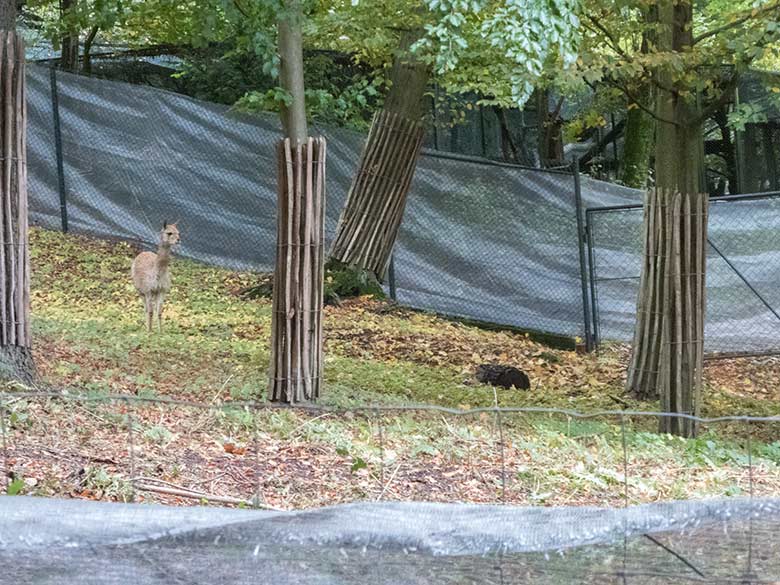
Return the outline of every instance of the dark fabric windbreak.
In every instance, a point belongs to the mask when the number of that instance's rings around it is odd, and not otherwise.
[[[275,143],[281,134],[274,115],[250,116],[165,91],[57,72],[69,225],[74,232],[139,240],[152,247],[163,221],[178,221],[182,236],[181,255],[200,261],[239,270],[269,270],[273,268],[275,239],[276,179]],[[404,305],[477,320],[571,336],[583,336],[584,328],[573,175],[425,153],[418,164],[395,254],[398,300]],[[29,125],[28,132],[31,215],[34,223],[57,229],[61,223],[49,69],[31,65],[28,75]],[[311,131],[328,138],[327,183],[327,234],[331,239],[359,158],[364,136],[350,131],[313,127]],[[583,178],[582,194],[585,205],[613,205],[640,201],[639,192]]]
[[[722,199],[711,199],[709,209],[706,287],[705,351],[712,353],[772,353],[780,351],[780,193],[760,195],[735,196]],[[642,260],[642,230],[643,210],[639,208],[600,210],[592,210],[588,213],[592,237],[597,315],[596,321],[601,339],[609,341],[632,341],[635,311]]]

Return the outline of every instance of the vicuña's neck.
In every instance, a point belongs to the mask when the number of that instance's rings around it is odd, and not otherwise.
[[[169,244],[161,243],[158,248],[157,255],[157,261],[158,265],[164,266],[169,264],[171,256],[171,247]]]

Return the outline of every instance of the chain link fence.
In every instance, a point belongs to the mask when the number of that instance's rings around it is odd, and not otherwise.
[[[274,263],[276,199],[276,165],[274,147],[279,135],[279,121],[272,115],[249,115],[161,90],[62,73],[32,65],[28,73],[30,202],[32,222],[51,228],[131,240],[152,248],[163,221],[180,221],[183,256],[238,270],[271,271]],[[572,338],[631,341],[641,253],[642,192],[582,177],[576,170],[541,170],[425,151],[419,162],[395,251],[389,290],[399,303],[417,309]],[[725,354],[766,353],[780,350],[778,275],[778,195],[714,198],[711,211],[708,292],[707,351]],[[332,237],[362,149],[363,135],[340,129],[314,128],[328,139],[326,246]]]
[[[780,351],[780,248],[780,193],[768,193],[711,198],[709,216],[706,297],[705,350],[713,355],[776,353]],[[632,341],[636,299],[642,260],[642,223],[643,211],[641,206],[625,206],[587,209],[589,242],[591,294],[596,337],[600,340],[627,342]]]
[[[185,257],[234,269],[268,271],[273,268],[275,240],[276,180],[275,144],[280,134],[276,115],[249,115],[161,90],[72,75],[37,66],[29,66],[29,126],[28,130],[31,215],[34,222],[54,230],[66,227],[77,233],[133,240],[151,248],[163,221],[178,221],[182,234],[181,252]],[[569,337],[585,337],[581,245],[577,229],[577,185],[572,171],[542,171],[476,159],[425,152],[419,161],[395,253],[393,291],[402,305],[466,318]],[[331,239],[359,158],[364,136],[347,130],[313,128],[328,139],[326,236]],[[637,202],[638,192],[581,177],[578,194],[584,205]]]

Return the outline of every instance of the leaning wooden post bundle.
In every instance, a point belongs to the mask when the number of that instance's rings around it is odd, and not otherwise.
[[[360,267],[374,274],[380,279],[384,277],[405,209],[406,200],[423,140],[424,130],[421,121],[406,119],[395,113],[383,111],[375,115],[357,173],[350,188],[331,251],[332,257],[346,264]]]
[[[2,151],[0,165],[0,377],[31,382],[34,376],[34,365],[32,360],[30,326],[30,266],[28,240],[28,218],[26,152],[26,120],[25,53],[23,39],[15,32],[16,0],[0,0],[0,116],[0,147]]]
[[[627,380],[628,389],[640,397],[649,400],[660,398],[662,412],[696,415],[700,413],[703,356],[708,197],[704,194],[685,194],[656,188],[649,192],[645,205],[644,260],[637,307],[637,322],[632,357]],[[679,417],[661,417],[660,431],[686,436],[695,436],[696,426],[690,419]]]
[[[411,48],[422,34],[422,30],[415,29],[402,33],[399,48],[391,73],[391,86],[382,109],[375,116],[340,218],[330,255],[333,260],[372,273],[378,280],[384,280],[404,213],[407,198],[424,138],[423,101],[430,73],[430,66],[416,57]]]
[[[269,374],[269,400],[294,403],[316,399],[320,395],[322,376],[324,248],[325,174],[326,144],[324,138],[309,138],[306,143],[293,147],[289,138],[280,142],[277,149],[279,175],[276,266],[273,289],[272,346]]]

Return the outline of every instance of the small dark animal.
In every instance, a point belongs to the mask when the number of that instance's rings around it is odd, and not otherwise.
[[[508,389],[513,387],[524,390],[530,389],[530,380],[526,373],[514,367],[501,365],[489,364],[483,364],[477,367],[476,379],[482,383],[503,387]]]

